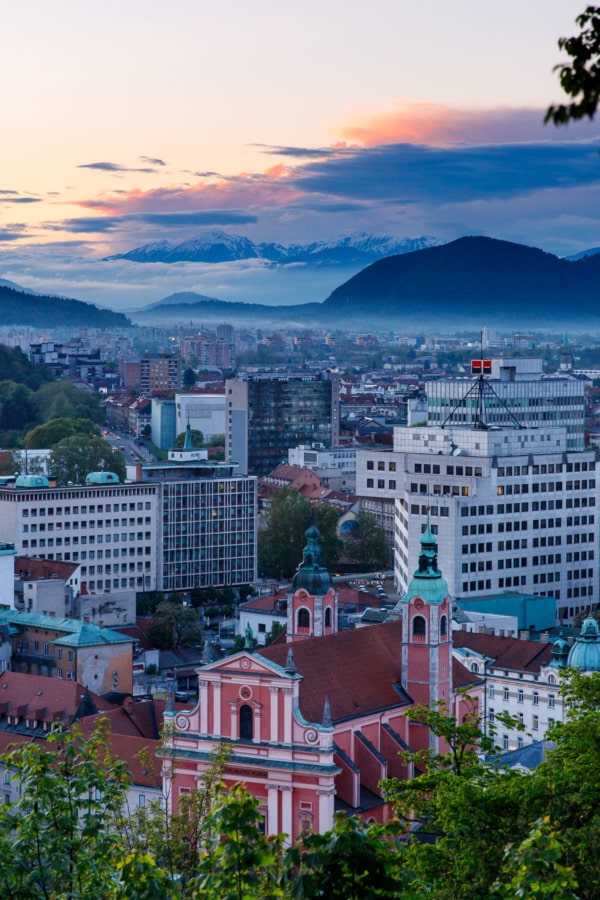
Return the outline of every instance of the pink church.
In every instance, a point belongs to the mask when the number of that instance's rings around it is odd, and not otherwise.
[[[428,730],[408,717],[412,704],[430,704],[439,700],[461,716],[460,701],[452,692],[458,687],[478,687],[475,677],[452,658],[451,601],[437,561],[437,543],[429,528],[422,534],[419,564],[407,592],[396,608],[396,620],[355,630],[337,631],[337,598],[327,571],[321,564],[319,533],[314,524],[307,532],[307,545],[288,596],[287,639],[259,651],[247,649],[199,669],[199,704],[191,711],[173,713],[173,733],[169,743],[174,764],[167,796],[171,811],[176,808],[179,797],[194,788],[211,761],[211,751],[224,742],[232,746],[224,777],[227,783],[243,782],[259,800],[267,833],[284,833],[291,842],[305,829],[323,832],[332,827],[334,812],[341,809],[374,821],[385,822],[390,812],[381,795],[378,782],[389,776],[409,779],[413,773],[399,755],[403,750],[425,748],[431,740]]]

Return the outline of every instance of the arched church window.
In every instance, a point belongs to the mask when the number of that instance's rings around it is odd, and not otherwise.
[[[309,611],[305,608],[301,608],[298,612],[297,617],[297,624],[298,628],[310,628],[310,615]]]
[[[443,636],[447,635],[447,620],[446,616],[442,616],[440,622],[440,634]]]
[[[332,623],[332,615],[331,608],[327,607],[325,611],[325,627],[327,628],[331,627]]]
[[[251,706],[244,704],[240,707],[239,714],[239,735],[241,740],[253,740],[253,712]]]
[[[473,662],[470,667],[471,672],[476,673],[478,673],[479,672],[479,668],[478,664],[479,663]]]
[[[424,617],[420,616],[415,616],[412,621],[412,630],[413,636],[426,636],[426,622]]]

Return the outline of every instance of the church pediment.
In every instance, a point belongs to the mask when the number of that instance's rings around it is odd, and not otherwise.
[[[299,676],[290,673],[275,663],[268,660],[256,653],[242,651],[234,655],[202,667],[202,673],[207,673],[212,671],[222,673],[242,673],[246,675],[262,675],[273,677],[298,678]]]

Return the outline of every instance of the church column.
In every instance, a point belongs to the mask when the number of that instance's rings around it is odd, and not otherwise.
[[[292,723],[293,709],[292,705],[293,699],[293,688],[283,688],[284,698],[284,741],[287,745],[292,743]]]
[[[270,742],[279,742],[279,689],[276,687],[269,687],[270,697]]]
[[[215,682],[213,685],[213,735],[217,736],[221,736],[221,690],[222,686],[220,682]]]
[[[237,701],[229,701],[230,713],[230,736],[232,740],[236,740],[238,737],[238,706]]]
[[[334,813],[334,807],[335,787],[327,789],[318,789],[316,793],[318,797],[319,813],[319,818],[317,831],[322,834],[333,827]]]
[[[280,788],[282,795],[281,833],[286,835],[285,846],[290,846],[293,841],[292,806],[292,795],[293,789],[291,785],[282,785]]]
[[[202,734],[208,734],[208,687],[209,681],[202,679],[199,681],[200,703],[200,729]]]
[[[267,800],[267,834],[277,834],[280,832],[278,810],[278,803],[279,789],[278,785],[266,783],[268,793]]]
[[[256,703],[253,714],[254,718],[253,737],[253,742],[261,742],[261,729],[262,709],[261,704]]]

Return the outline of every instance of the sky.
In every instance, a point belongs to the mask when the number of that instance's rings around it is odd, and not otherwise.
[[[586,4],[578,0],[505,0],[500,5],[473,0],[414,2],[410,0],[306,0],[302,3],[183,0],[85,0],[18,0],[1,10],[0,276],[28,288],[73,296],[115,308],[139,307],[179,290],[193,290],[219,298],[274,303],[321,300],[344,279],[339,273],[240,263],[224,266],[141,264],[103,259],[155,240],[182,241],[216,229],[262,241],[307,243],[355,233],[452,240],[468,233],[526,243],[563,256],[600,245],[600,119],[561,128],[542,124],[547,105],[563,100],[554,66],[562,60],[557,38],[577,32],[575,20]]]

